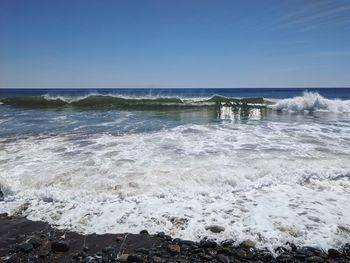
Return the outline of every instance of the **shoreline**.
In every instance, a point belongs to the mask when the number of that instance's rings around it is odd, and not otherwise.
[[[344,244],[339,250],[333,249],[326,251],[312,247],[298,247],[293,244],[287,244],[283,247],[277,247],[274,254],[266,249],[255,248],[254,242],[249,240],[245,241],[239,245],[235,245],[233,240],[218,242],[204,239],[198,242],[171,237],[163,233],[149,234],[146,229],[137,234],[124,233],[118,234],[93,234],[85,235],[70,231],[55,229],[47,223],[32,221],[22,217],[12,217],[5,214],[0,214],[0,263],[7,262],[86,262],[94,263],[99,262],[218,262],[226,263],[238,262],[316,262],[341,263],[350,262],[350,243]]]

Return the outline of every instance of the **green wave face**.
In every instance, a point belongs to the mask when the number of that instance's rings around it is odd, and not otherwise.
[[[16,107],[32,109],[66,109],[89,110],[99,109],[140,110],[164,110],[179,109],[194,108],[209,107],[214,108],[226,106],[238,108],[264,108],[269,103],[262,98],[244,98],[240,99],[215,96],[209,99],[199,100],[161,97],[157,98],[128,98],[112,96],[90,95],[90,96],[78,99],[65,100],[61,98],[35,97],[17,97],[0,99],[0,102],[5,105]]]

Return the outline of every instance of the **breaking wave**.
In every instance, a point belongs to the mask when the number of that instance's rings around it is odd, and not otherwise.
[[[16,97],[0,99],[0,103],[13,106],[27,108],[68,108],[91,109],[124,109],[131,110],[164,109],[183,108],[206,107],[228,106],[235,107],[266,107],[266,102],[262,97],[254,98],[231,98],[219,96],[214,96],[210,98],[203,98],[199,99],[189,98],[167,97],[126,97],[107,95],[90,95],[83,97],[52,97],[48,96],[26,97]]]
[[[350,100],[331,99],[327,99],[323,97],[317,93],[311,92],[304,92],[303,96],[298,96],[293,98],[283,99],[279,101],[275,104],[268,106],[272,109],[277,110],[283,110],[295,112],[312,111],[325,111],[330,112],[343,113],[350,112]]]
[[[303,96],[299,96],[279,100],[273,99],[266,99],[262,97],[255,97],[239,98],[219,96],[214,96],[209,98],[169,97],[130,97],[110,95],[92,94],[85,96],[51,96],[47,95],[43,96],[21,97],[0,98],[0,104],[22,108],[37,109],[64,109],[93,110],[97,109],[102,110],[116,109],[117,110],[165,110],[193,108],[219,108],[223,107],[240,108],[266,108],[277,111],[302,112],[310,112],[319,111],[341,113],[350,113],[350,100],[332,99],[325,98],[316,92],[304,92]]]

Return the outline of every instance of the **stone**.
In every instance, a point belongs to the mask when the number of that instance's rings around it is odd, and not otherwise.
[[[325,253],[321,250],[313,247],[305,246],[303,247],[301,247],[297,252],[301,254],[304,254],[306,257],[317,256],[323,257]]]
[[[33,246],[35,248],[39,247],[41,245],[42,241],[39,237],[35,236],[34,236],[30,238],[29,241]]]
[[[4,219],[8,218],[8,213],[0,213],[0,219]]]
[[[180,253],[181,249],[179,245],[173,245],[171,244],[167,246],[167,249],[170,253],[175,254],[176,254]]]
[[[311,263],[321,263],[325,262],[323,258],[318,256],[313,256],[306,258],[306,262]]]
[[[53,241],[51,244],[51,250],[54,252],[67,252],[69,250],[69,246],[67,242],[61,241]]]
[[[206,261],[212,261],[213,257],[204,253],[200,253],[198,256],[202,259]]]
[[[225,231],[225,228],[221,226],[217,225],[209,225],[211,226],[206,226],[205,229],[210,231],[214,233],[219,233]]]
[[[143,262],[143,261],[142,257],[141,257],[137,255],[132,254],[128,256],[127,261],[128,262]]]
[[[3,201],[4,199],[4,194],[1,189],[0,187],[0,201]]]
[[[232,239],[228,239],[230,240],[225,240],[221,242],[221,246],[224,247],[230,247],[234,245],[235,241]]]
[[[329,249],[328,252],[328,256],[332,258],[337,258],[341,256],[339,255],[341,255],[339,251],[335,249]]]
[[[156,263],[161,263],[162,261],[161,257],[155,256],[153,258],[153,262]]]
[[[216,257],[216,260],[217,258],[218,262],[225,263],[230,263],[230,261],[228,257],[222,254],[218,254]]]
[[[203,248],[215,248],[217,247],[217,243],[214,241],[207,240],[203,240],[201,241],[200,242],[200,246]]]
[[[290,254],[283,254],[281,255],[280,255],[276,258],[277,262],[284,263],[294,262],[293,261],[293,256]]]
[[[164,232],[160,232],[156,235],[160,238],[165,238],[165,233]]]
[[[119,261],[122,262],[127,262],[129,255],[130,254],[121,254],[118,258]]]
[[[178,243],[182,245],[187,245],[185,246],[193,247],[195,244],[195,242],[188,240],[182,240],[180,239]]]
[[[149,234],[147,230],[144,230],[140,231],[140,234],[149,235]]]
[[[47,249],[40,249],[37,253],[38,256],[42,258],[47,257],[49,255],[50,251]]]
[[[240,246],[247,248],[254,248],[256,244],[254,241],[248,240],[243,241],[240,245]]]
[[[16,246],[17,250],[22,251],[20,252],[28,253],[32,251],[34,247],[33,246],[30,242],[25,242],[20,244],[19,244]]]
[[[242,258],[247,258],[247,254],[245,250],[243,249],[237,249],[233,252],[237,257]]]
[[[138,248],[134,250],[136,251],[134,252],[144,254],[149,254],[149,251],[147,249],[143,248]]]
[[[124,239],[124,237],[122,236],[117,236],[116,238],[116,242],[122,242]]]

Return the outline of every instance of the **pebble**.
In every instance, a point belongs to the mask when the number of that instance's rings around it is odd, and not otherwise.
[[[216,257],[216,260],[217,258],[218,262],[225,263],[230,263],[230,262],[229,258],[224,255],[220,254],[219,253]]]
[[[147,230],[144,230],[140,231],[140,234],[149,235],[149,234]]]
[[[143,260],[140,256],[132,254],[128,256],[127,261],[128,262],[143,262]]]
[[[173,254],[176,254],[181,252],[181,249],[179,245],[168,245],[167,248],[168,251]]]
[[[39,257],[44,258],[42,257],[47,257],[49,255],[50,251],[47,249],[42,249],[38,251],[37,254]]]
[[[204,228],[207,230],[209,230],[214,233],[219,233],[225,231],[225,228],[221,226],[217,225],[211,225]]]
[[[119,261],[122,262],[127,262],[129,255],[130,254],[121,254],[118,258]]]
[[[333,258],[337,258],[340,257],[340,252],[338,250],[334,249],[329,249],[328,252],[329,257]]]
[[[51,244],[51,250],[54,252],[65,252],[69,250],[69,246],[67,242],[61,241],[53,241]]]
[[[323,258],[318,256],[313,256],[306,258],[306,262],[311,263],[321,263],[325,262]]]
[[[19,244],[15,247],[20,251],[26,253],[28,253],[32,251],[34,247],[33,246],[32,244],[28,242],[24,242],[24,243]]]
[[[254,241],[248,240],[243,241],[240,245],[240,246],[247,248],[254,248],[256,244]]]

